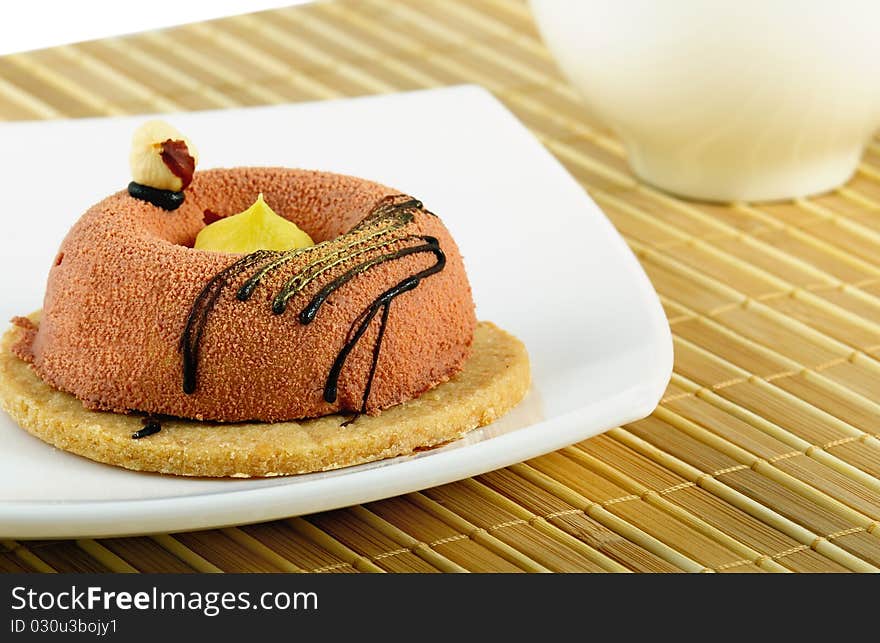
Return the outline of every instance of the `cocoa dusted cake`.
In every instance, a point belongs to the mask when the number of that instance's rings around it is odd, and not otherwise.
[[[191,142],[168,124],[152,120],[135,133],[131,158],[133,183],[87,210],[66,236],[50,269],[42,313],[16,318],[5,339],[0,366],[0,402],[25,429],[54,445],[94,459],[130,468],[188,475],[227,476],[280,475],[326,469],[397,455],[446,442],[501,415],[523,398],[529,382],[528,359],[521,342],[489,323],[478,324],[462,256],[441,219],[416,198],[365,179],[299,169],[247,167],[196,171],[197,154]]]

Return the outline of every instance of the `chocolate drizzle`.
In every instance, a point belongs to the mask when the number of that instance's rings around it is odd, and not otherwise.
[[[436,238],[424,236],[414,238],[425,240],[425,244],[402,248],[396,252],[383,255],[370,265],[375,265],[411,254],[429,252],[435,255],[436,260],[433,265],[406,278],[378,296],[353,324],[349,332],[349,337],[333,364],[325,384],[324,395],[325,401],[332,403],[336,401],[338,380],[347,357],[367,329],[379,310],[383,311],[378,334],[374,348],[373,359],[362,401],[361,412],[365,412],[368,399],[377,365],[382,342],[387,324],[391,302],[400,295],[418,287],[422,279],[441,271],[445,266],[445,257]],[[331,293],[365,270],[364,266],[372,262],[365,262],[342,275],[323,288],[299,314],[300,323],[306,325],[314,319],[321,305]]]
[[[183,391],[187,394],[193,393],[196,388],[196,377],[200,342],[208,316],[229,280],[275,253],[269,251],[259,250],[243,257],[218,273],[205,285],[193,304],[183,333],[181,337],[180,348],[183,354]]]
[[[137,440],[160,432],[162,427],[160,421],[155,416],[149,415],[141,419],[143,428],[131,434],[131,438]]]
[[[361,402],[360,414],[365,412],[376,372],[393,300],[419,286],[422,280],[443,270],[447,261],[437,239],[430,236],[408,234],[405,227],[414,221],[414,212],[427,212],[421,202],[405,195],[396,195],[383,198],[368,216],[349,232],[335,239],[306,248],[287,251],[258,250],[235,261],[209,280],[194,301],[180,340],[180,348],[183,358],[183,391],[190,395],[196,391],[200,344],[208,319],[219,298],[231,281],[249,271],[254,271],[236,291],[237,301],[247,302],[264,279],[296,258],[306,258],[305,265],[289,277],[272,299],[271,309],[274,315],[285,314],[290,301],[308,286],[330,271],[341,267],[345,271],[322,285],[296,316],[300,324],[306,325],[314,321],[323,305],[331,295],[356,277],[381,264],[417,254],[431,254],[436,259],[432,265],[404,278],[380,294],[355,318],[348,331],[344,343],[330,369],[325,383],[323,395],[325,402],[332,403],[337,400],[339,380],[347,359],[376,317],[381,313],[378,333],[374,344],[372,360]]]

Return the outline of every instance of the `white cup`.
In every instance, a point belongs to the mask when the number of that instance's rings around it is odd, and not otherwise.
[[[787,199],[827,191],[847,181],[856,168],[865,145],[880,123],[880,0],[530,0],[541,33],[565,73],[585,98],[588,107],[615,131],[627,149],[630,165],[640,178],[663,189],[689,197],[718,201]]]

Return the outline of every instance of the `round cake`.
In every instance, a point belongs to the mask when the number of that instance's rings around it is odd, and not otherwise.
[[[12,350],[50,386],[78,397],[88,409],[153,414],[222,422],[276,422],[346,412],[371,414],[416,397],[459,372],[470,354],[476,322],[473,299],[459,250],[442,222],[417,200],[377,183],[338,174],[280,168],[235,168],[196,172],[180,207],[170,212],[122,191],[91,207],[74,226],[60,247],[49,275],[40,324],[18,319],[24,330]],[[317,244],[308,248],[235,254],[194,249],[194,239],[207,223],[245,210],[261,192],[279,215],[298,224]]]

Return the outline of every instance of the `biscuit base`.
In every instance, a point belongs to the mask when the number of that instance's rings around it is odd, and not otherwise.
[[[454,440],[473,429],[490,423],[513,408],[524,396],[530,384],[529,358],[523,343],[488,321],[477,325],[471,356],[460,373],[415,399],[390,408],[375,416],[363,415],[347,426],[341,426],[349,417],[337,415],[293,422],[228,424],[177,419],[163,419],[160,433],[136,440],[130,436],[143,427],[140,416],[86,410],[76,397],[50,387],[9,349],[22,331],[15,326],[6,331],[0,344],[0,405],[22,428],[47,443],[89,459],[134,470],[189,476],[222,477],[268,477],[329,470],[412,453]]]

